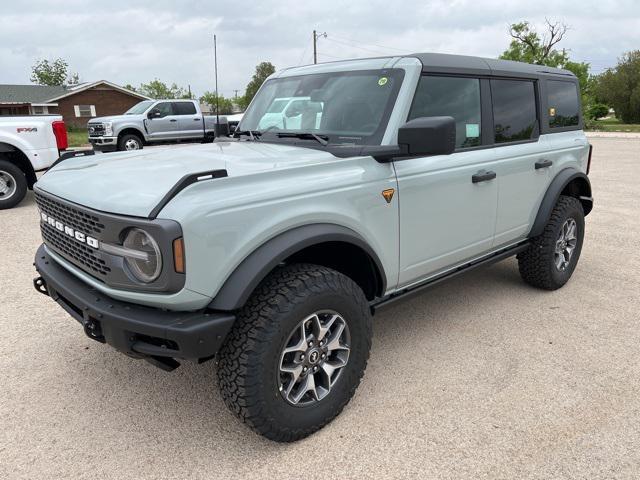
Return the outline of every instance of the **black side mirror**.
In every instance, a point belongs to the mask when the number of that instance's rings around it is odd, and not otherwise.
[[[455,120],[449,116],[440,116],[438,117],[420,117],[409,121],[399,128],[398,133],[398,143],[401,148],[406,151],[408,156],[444,155],[452,154],[455,150],[456,132]]]
[[[158,118],[162,116],[161,112],[158,110],[154,109],[150,111],[149,111],[147,115],[148,120],[149,119]]]

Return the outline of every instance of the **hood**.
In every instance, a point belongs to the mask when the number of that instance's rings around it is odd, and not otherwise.
[[[67,159],[48,171],[37,181],[36,188],[73,202],[100,211],[118,214],[146,217],[180,179],[187,174],[200,173],[218,169],[226,169],[230,178],[278,169],[284,169],[339,160],[328,152],[303,147],[255,142],[216,142],[188,146],[145,149],[133,152],[110,153]],[[225,182],[225,177],[210,181]]]
[[[89,126],[91,124],[107,122],[126,121],[136,120],[141,118],[145,118],[145,116],[141,114],[136,114],[126,115],[118,115],[99,117],[93,118],[88,121]]]

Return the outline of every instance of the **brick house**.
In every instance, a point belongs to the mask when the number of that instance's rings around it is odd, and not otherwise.
[[[140,101],[149,99],[149,97],[104,80],[70,86],[12,85],[0,85],[0,115],[28,115],[61,114],[66,124],[84,128],[91,117],[121,114]]]

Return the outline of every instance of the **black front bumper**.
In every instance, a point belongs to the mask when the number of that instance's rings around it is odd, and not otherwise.
[[[110,345],[128,355],[149,360],[161,367],[171,369],[178,365],[172,358],[196,360],[210,358],[217,352],[235,320],[234,314],[207,311],[189,312],[168,311],[116,300],[107,296],[83,282],[60,265],[49,256],[43,244],[36,253],[35,266],[40,276],[34,280],[34,287],[41,293],[47,294],[74,318],[82,324],[86,333],[90,338]]]

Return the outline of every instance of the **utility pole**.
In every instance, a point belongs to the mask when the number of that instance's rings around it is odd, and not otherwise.
[[[232,90],[234,91],[234,97],[237,101],[238,96],[238,92],[239,90],[237,89]]]
[[[322,37],[326,38],[327,36],[326,32],[321,33],[317,34],[316,30],[313,30],[313,56],[314,64],[317,64],[317,38]]]

